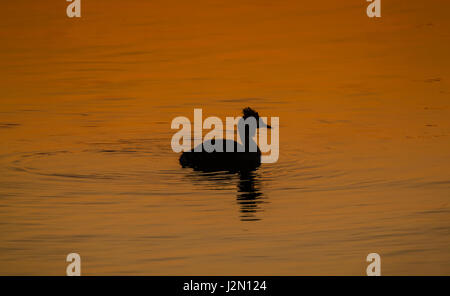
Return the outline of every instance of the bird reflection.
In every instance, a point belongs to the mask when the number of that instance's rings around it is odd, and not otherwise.
[[[216,171],[194,170],[190,176],[193,177],[194,183],[199,183],[204,186],[204,181],[207,181],[207,186],[211,189],[218,190],[222,190],[231,184],[235,184],[237,179],[237,185],[236,183],[237,190],[236,201],[240,208],[240,217],[241,221],[259,221],[261,219],[257,213],[262,211],[262,204],[266,202],[265,197],[261,190],[261,182],[259,173],[255,170],[247,170],[235,172],[227,171]]]
[[[261,210],[260,206],[263,202],[263,195],[260,189],[260,182],[258,177],[254,171],[240,171],[239,174],[239,181],[237,186],[238,190],[237,198],[237,202],[240,206],[241,220],[246,221],[256,221],[260,220],[255,213]]]

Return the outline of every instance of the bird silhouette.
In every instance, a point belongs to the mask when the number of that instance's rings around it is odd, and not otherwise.
[[[226,139],[212,139],[204,142],[195,148],[182,153],[179,159],[180,164],[184,167],[191,167],[197,170],[208,171],[216,171],[220,170],[235,171],[246,171],[255,169],[261,165],[261,151],[253,139],[256,133],[256,129],[261,127],[272,128],[260,119],[258,112],[248,107],[243,109],[243,115],[238,122],[238,133],[241,140],[242,144],[232,140]],[[217,141],[222,141],[221,146],[223,151],[211,151],[210,147],[216,146]],[[246,120],[253,117],[256,120]],[[206,146],[209,150],[205,149]]]

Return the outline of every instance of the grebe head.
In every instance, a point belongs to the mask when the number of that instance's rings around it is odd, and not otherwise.
[[[242,143],[245,147],[245,151],[257,152],[258,148],[254,138],[256,134],[256,129],[265,127],[267,128],[271,128],[271,126],[266,124],[259,116],[258,112],[257,112],[249,107],[243,109],[243,117],[241,117],[238,123],[238,133]]]
[[[271,126],[267,124],[262,121],[260,123],[258,112],[249,107],[247,107],[243,109],[243,118],[244,120],[250,117],[254,117],[256,119],[257,127],[258,128],[262,127],[271,128]]]

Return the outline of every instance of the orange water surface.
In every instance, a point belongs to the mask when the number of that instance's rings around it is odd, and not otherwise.
[[[380,253],[383,275],[450,275],[450,2],[434,0],[382,1],[382,18],[367,18],[365,0],[330,1],[202,0],[188,1],[82,0],[82,18],[67,18],[65,0],[13,1],[2,2],[0,25],[0,275],[65,275],[67,254],[74,252],[81,254],[83,275],[366,275],[367,253]],[[265,164],[248,176],[220,172],[204,173],[179,167],[178,154],[171,151],[171,120],[177,116],[193,117],[193,108],[203,108],[203,116],[239,116],[243,107],[252,106],[263,116],[280,118],[280,155],[277,163]]]

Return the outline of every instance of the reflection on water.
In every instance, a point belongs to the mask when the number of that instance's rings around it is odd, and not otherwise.
[[[258,169],[248,170],[243,170],[238,172],[220,171],[211,171],[193,170],[192,168],[192,173],[187,175],[193,183],[208,189],[211,190],[222,190],[234,186],[236,187],[236,201],[239,206],[240,217],[241,221],[258,221],[263,218],[256,213],[263,211],[262,204],[267,202],[266,198],[261,189],[261,181]],[[185,168],[185,170],[191,170],[191,168]],[[208,182],[206,184],[202,181]]]
[[[337,1],[176,1],[85,1],[85,14],[79,22],[66,18],[66,1],[3,1],[0,31],[0,90],[0,275],[65,275],[67,253],[81,254],[83,275],[365,275],[367,254],[377,252],[382,256],[382,274],[450,274],[450,170],[449,41],[443,29],[449,25],[448,1],[432,6],[418,0],[402,1],[390,1],[389,16],[378,22],[368,19],[360,7]],[[280,156],[277,163],[261,165],[260,169],[244,173],[201,172],[179,167],[179,155],[171,150],[171,121],[177,116],[192,116],[194,108],[203,108],[204,116],[233,117],[249,104],[265,116],[280,117]]]
[[[28,113],[19,120],[16,111],[4,112],[5,122],[19,123],[1,131],[9,146],[2,146],[0,173],[0,274],[63,274],[65,270],[65,255],[77,251],[87,263],[84,274],[172,274],[234,274],[238,265],[240,274],[364,274],[366,254],[376,251],[383,257],[385,274],[410,274],[410,266],[421,266],[416,274],[439,273],[450,266],[443,258],[448,254],[449,232],[449,182],[447,156],[448,137],[433,138],[426,127],[413,131],[418,139],[405,142],[389,129],[382,131],[395,139],[387,141],[369,134],[373,126],[382,127],[378,116],[358,118],[369,126],[361,140],[354,136],[354,123],[325,124],[315,120],[307,120],[307,127],[283,120],[284,135],[291,134],[290,138],[280,139],[280,160],[273,164],[262,164],[257,170],[236,173],[197,171],[179,166],[178,154],[170,150],[172,112],[146,120],[152,112],[142,106],[129,113],[122,109],[89,110],[89,121],[99,121],[97,129],[86,127],[86,116],[56,125],[68,116],[50,112]],[[225,113],[232,114],[242,107],[239,101]],[[289,111],[278,109],[280,119],[289,118]],[[219,111],[223,104],[209,102],[209,107]],[[126,124],[116,125],[119,116]],[[335,138],[336,129],[343,133]],[[130,101],[131,106],[143,103]],[[184,114],[193,111],[186,107]],[[175,109],[172,114],[183,113]]]
[[[265,202],[264,200],[264,196],[260,189],[260,181],[258,180],[258,176],[255,171],[243,171],[239,173],[238,191],[237,198],[237,202],[240,206],[241,216],[242,221],[256,221],[261,220],[254,214],[260,211],[262,211],[261,204]]]

